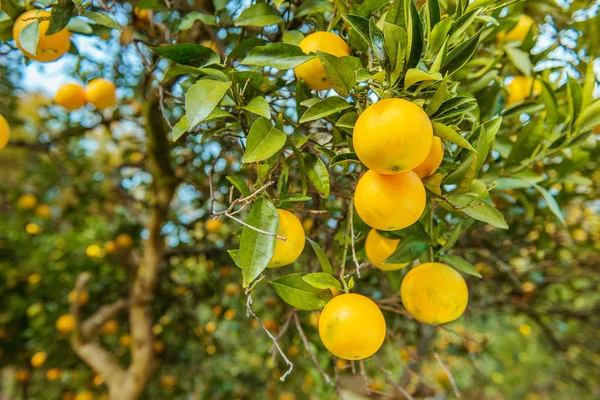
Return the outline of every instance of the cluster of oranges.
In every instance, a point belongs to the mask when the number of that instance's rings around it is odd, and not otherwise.
[[[92,104],[96,109],[101,110],[114,106],[116,103],[116,88],[115,84],[102,78],[98,78],[89,82],[86,88],[78,84],[72,83],[66,83],[59,89],[55,95],[55,103],[70,111],[78,109],[84,106],[86,102]]]
[[[368,258],[375,267],[384,270],[395,270],[405,267],[409,264],[385,264],[384,262],[397,248],[400,239],[387,239],[376,230],[389,231],[404,229],[415,223],[423,214],[426,204],[426,192],[421,180],[433,174],[442,163],[444,152],[442,140],[434,135],[431,121],[422,108],[406,100],[394,98],[380,100],[365,109],[356,122],[353,135],[353,146],[358,158],[370,169],[359,179],[354,196],[354,205],[361,219],[372,228],[366,239],[365,250]],[[335,297],[326,305],[321,314],[318,325],[320,337],[326,348],[337,357],[348,360],[360,360],[373,355],[383,344],[386,333],[386,324],[383,314],[375,302],[360,294],[343,294]],[[406,310],[419,321],[431,324],[447,323],[460,317],[466,308],[468,300],[468,291],[465,281],[457,271],[446,265],[432,262],[420,265],[412,269],[403,280],[400,294]],[[316,32],[304,38],[299,45],[305,53],[321,51],[340,57],[350,55],[350,49],[340,37],[330,32]],[[315,58],[295,68],[297,79],[303,79],[312,90],[329,90],[332,86],[320,60]],[[288,224],[282,221],[282,228]]]

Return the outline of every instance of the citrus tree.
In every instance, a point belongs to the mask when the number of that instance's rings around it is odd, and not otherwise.
[[[471,1],[239,1],[35,2],[3,0],[0,10],[0,158],[2,179],[0,201],[0,365],[7,367],[5,394],[16,398],[113,399],[164,398],[326,398],[353,394],[413,399],[441,392],[466,398],[552,396],[557,390],[569,397],[598,396],[598,347],[589,341],[597,327],[599,223],[597,200],[599,177],[594,127],[600,123],[594,63],[598,47],[598,5],[577,2],[483,0]],[[27,86],[46,86],[60,80],[57,90],[38,93]]]

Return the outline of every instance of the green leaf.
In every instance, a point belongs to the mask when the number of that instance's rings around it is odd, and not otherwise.
[[[329,173],[326,166],[320,158],[311,153],[306,153],[303,158],[307,176],[322,198],[327,198],[330,193],[330,186]]]
[[[316,56],[313,54],[306,55],[300,47],[285,43],[275,43],[265,46],[258,46],[252,49],[248,55],[241,63],[247,65],[266,66],[281,69],[287,69],[294,68],[310,60]]]
[[[509,155],[506,161],[507,164],[518,164],[524,161],[529,157],[533,155],[534,150],[542,143],[543,139],[546,135],[546,132],[544,126],[545,115],[542,115],[529,122],[526,126],[519,130],[516,143],[515,142]]]
[[[478,8],[469,11],[459,17],[453,25],[448,33],[449,37],[449,43],[452,44],[457,41],[462,34],[467,30],[484,8]]]
[[[580,113],[583,101],[583,92],[579,82],[575,79],[569,76],[567,83],[567,89],[569,105],[570,116],[572,121],[576,121]]]
[[[342,116],[336,123],[335,125],[336,127],[346,129],[353,130],[353,129],[358,117],[357,113],[353,111],[350,111]]]
[[[301,194],[290,194],[279,199],[278,201],[281,203],[287,203],[304,202],[311,201],[313,197],[303,195]]]
[[[303,310],[315,310],[323,308],[333,297],[330,290],[318,289],[307,283],[302,279],[305,274],[299,273],[295,273],[284,276],[270,282],[273,288],[280,298],[293,307]]]
[[[473,36],[450,52],[444,62],[440,71],[443,74],[451,75],[462,68],[472,57],[476,51],[480,36],[483,28]]]
[[[432,55],[438,53],[442,47],[447,41],[448,33],[452,26],[452,19],[453,18],[449,17],[442,20],[434,27],[429,36],[429,42],[430,51]]]
[[[212,50],[206,47],[195,44],[184,43],[180,44],[176,44],[153,47],[150,49],[160,56],[184,65],[199,67],[211,64],[218,64],[220,60],[219,56]]]
[[[322,269],[324,273],[331,275],[333,274],[333,270],[330,262],[324,250],[320,247],[318,243],[307,237],[306,238],[308,242],[309,242],[315,253],[320,263]]]
[[[228,254],[229,254],[233,261],[235,266],[241,269],[239,258],[239,250],[235,249],[230,249],[232,250],[227,250]]]
[[[429,25],[429,31],[430,33],[435,26],[440,20],[441,16],[439,1],[437,0],[428,0],[427,3],[428,9],[428,13],[429,19],[428,17]]]
[[[295,45],[299,45],[300,42],[304,39],[304,35],[302,32],[295,30],[290,30],[292,31],[287,31],[283,34],[282,41],[285,43]]]
[[[343,98],[335,96],[331,96],[326,98],[311,105],[299,120],[299,124],[312,121],[326,117],[330,115],[346,109],[351,107],[351,104],[347,103]]]
[[[192,129],[207,118],[222,99],[232,83],[230,82],[222,82],[211,80],[200,80],[190,87],[186,95],[185,104],[186,114],[188,122],[188,129]]]
[[[70,0],[59,0],[57,4],[53,5],[49,24],[48,29],[46,32],[46,36],[49,36],[59,32],[66,27],[70,20],[73,15],[75,8],[74,3]]]
[[[337,154],[332,158],[330,162],[331,166],[333,166],[341,163],[350,162],[360,162],[359,158],[355,152],[344,152],[346,153],[341,153]]]
[[[243,277],[243,286],[246,287],[260,275],[267,266],[274,253],[277,239],[276,237],[260,233],[248,226],[244,226],[242,232],[240,242],[239,259]],[[267,199],[259,199],[255,201],[246,221],[247,224],[266,232],[277,233],[279,230],[279,217],[276,209]]]
[[[409,238],[401,241],[396,249],[384,262],[384,264],[398,264],[409,263],[419,258],[422,254],[426,252],[429,247],[429,244],[424,242]]]
[[[448,200],[454,205],[461,208],[461,211],[467,215],[475,219],[489,224],[502,229],[508,229],[508,226],[502,214],[491,205],[482,200],[478,200],[476,196],[468,194],[451,195]]]
[[[122,28],[111,16],[107,14],[102,12],[89,11],[84,14],[84,16],[92,20],[98,24],[108,27],[108,28],[122,30]]]
[[[510,46],[505,46],[505,50],[508,57],[516,68],[520,71],[527,76],[531,76],[533,66],[528,53],[524,51],[514,47]]]
[[[555,93],[551,86],[544,80],[539,79],[542,84],[542,91],[540,97],[544,103],[547,116],[548,123],[554,126],[558,120],[559,115],[558,110],[557,101]]]
[[[579,132],[585,132],[590,130],[596,126],[600,124],[600,98],[592,103],[581,113],[576,121],[576,126]]]
[[[302,277],[305,282],[316,288],[321,289],[331,289],[342,290],[340,281],[335,278],[330,274],[322,272],[315,273],[310,273]]]
[[[36,19],[23,28],[19,35],[19,43],[22,48],[28,53],[35,56],[37,52],[37,48],[39,40],[39,20]]]
[[[593,100],[593,93],[595,88],[596,82],[596,76],[594,72],[594,66],[592,60],[587,64],[586,71],[584,81],[583,90],[583,94],[582,111],[586,109],[590,105]]]
[[[93,34],[94,30],[91,25],[81,19],[77,18],[71,18],[68,23],[66,27],[70,32],[74,33],[78,33],[88,35]]]
[[[17,0],[2,0],[0,3],[0,11],[8,15],[12,20],[16,20],[20,15],[27,10],[22,6],[21,1]]]
[[[552,213],[553,213],[563,226],[566,226],[566,224],[560,207],[555,199],[546,189],[539,185],[535,184],[533,186],[535,187],[545,200],[546,204]]]
[[[246,106],[242,107],[248,111],[268,119],[270,119],[271,115],[269,105],[267,101],[264,97],[254,97]]]
[[[447,82],[445,78],[439,85],[434,95],[425,110],[429,117],[430,116],[436,113],[444,102],[447,94]]]
[[[235,21],[235,26],[241,26],[262,27],[279,23],[283,21],[282,17],[276,9],[265,3],[257,3],[244,10]]]
[[[276,154],[285,144],[287,137],[285,133],[274,127],[269,119],[260,116],[252,125],[249,132],[246,144],[246,150],[242,161],[245,163],[250,163],[264,160]]]
[[[407,70],[404,81],[405,83],[405,88],[409,88],[416,83],[424,81],[435,81],[444,79],[440,73],[428,73],[424,71],[417,69],[412,68],[412,69]]]
[[[406,23],[408,38],[408,44],[407,57],[405,69],[407,70],[416,67],[420,61],[423,50],[424,42],[422,24],[415,4],[413,0],[403,0],[409,3],[408,8],[408,14],[406,17]]]
[[[331,1],[323,0],[308,0],[301,2],[301,5],[297,8],[295,13],[294,18],[301,18],[310,14],[318,14],[323,15],[323,13],[333,11],[333,5]]]
[[[334,90],[340,95],[345,97],[353,89],[357,82],[356,77],[356,71],[363,66],[359,58],[349,56],[339,57],[319,51],[318,50],[317,54],[331,83]]]
[[[354,28],[359,35],[366,43],[370,43],[369,20],[357,15],[343,14],[342,17],[352,28]]]
[[[460,257],[456,256],[448,255],[444,255],[446,256],[439,257],[448,264],[458,270],[468,275],[475,276],[479,278],[482,278],[481,274],[476,270],[474,266],[464,259]]]
[[[382,67],[387,71],[391,71],[391,66],[385,43],[384,36],[383,32],[378,28],[373,17],[369,21],[369,29],[370,41],[373,51],[374,56],[379,62]]]
[[[498,178],[494,181],[496,182],[495,190],[517,189],[528,188],[532,187],[535,184],[532,182],[516,178],[502,178]]]
[[[181,136],[187,132],[188,128],[187,119],[186,115],[183,115],[179,121],[174,125],[172,132],[172,141],[174,142],[178,140]]]
[[[212,15],[207,14],[196,11],[192,11],[184,16],[179,25],[177,29],[179,31],[190,30],[196,21],[200,21],[205,24],[215,26],[217,25],[216,17]]]
[[[437,122],[432,122],[434,130],[434,134],[439,137],[450,142],[458,145],[469,150],[474,152],[476,151],[469,142],[458,133],[451,128],[447,126]]]
[[[248,196],[252,193],[251,192],[248,186],[242,177],[238,176],[227,176],[226,178],[244,197]]]

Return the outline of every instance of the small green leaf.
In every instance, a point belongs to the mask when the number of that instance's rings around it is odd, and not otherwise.
[[[252,49],[248,55],[241,61],[241,64],[248,65],[266,66],[281,69],[287,69],[294,68],[310,60],[316,56],[313,54],[305,54],[300,47],[291,44],[283,43],[275,43],[264,46],[258,46]]]
[[[359,158],[355,152],[344,152],[346,153],[341,153],[337,154],[332,158],[330,162],[331,166],[347,162],[360,162]]]
[[[352,28],[354,28],[359,35],[366,43],[370,43],[369,24],[369,20],[360,16],[356,15],[343,14],[342,17]]]
[[[330,186],[329,173],[326,166],[320,158],[311,153],[306,153],[303,158],[306,171],[308,177],[311,182],[323,199],[328,197],[330,193]]]
[[[318,272],[316,273],[310,273],[302,277],[303,280],[312,286],[319,289],[332,289],[340,290],[342,289],[340,281],[339,281],[330,274],[323,272]]]
[[[247,138],[246,149],[243,159],[243,163],[250,163],[265,160],[277,153],[285,144],[287,137],[285,133],[274,127],[269,119],[261,117],[255,121],[251,128]]]
[[[39,40],[39,20],[36,19],[23,28],[19,35],[19,43],[22,48],[28,53],[35,56],[37,52],[37,48]]]
[[[73,1],[69,0],[59,0],[58,3],[52,6],[52,11],[48,28],[46,32],[46,36],[49,36],[59,32],[65,28],[73,15],[75,8]]]
[[[81,19],[80,19],[76,17],[70,19],[66,27],[70,32],[83,34],[88,35],[93,34],[94,30],[91,25]]]
[[[276,9],[265,3],[257,3],[244,10],[235,21],[235,26],[241,26],[262,27],[279,23],[283,21],[282,17]]]
[[[452,44],[458,40],[460,36],[467,30],[484,8],[476,8],[478,9],[473,9],[462,15],[457,19],[448,33],[449,37],[449,43]]]
[[[184,16],[179,25],[177,29],[178,31],[182,31],[191,29],[193,25],[196,21],[200,21],[205,24],[215,26],[217,25],[216,17],[212,15],[206,14],[196,11],[192,11]]]
[[[268,119],[272,118],[271,117],[269,105],[267,101],[264,97],[259,97],[254,98],[243,108],[248,111]]]
[[[305,274],[299,273],[295,273],[284,276],[270,282],[273,288],[280,298],[290,305],[302,310],[315,310],[323,308],[328,302],[333,297],[330,290],[318,289],[307,283],[302,279]]]
[[[405,84],[405,88],[409,88],[416,83],[424,81],[435,81],[444,79],[440,73],[428,73],[424,71],[417,69],[412,68],[407,71],[404,80]]]
[[[152,47],[150,48],[158,55],[184,65],[199,67],[212,64],[218,64],[220,60],[219,56],[212,50],[206,47],[195,44],[184,43],[180,44],[176,44]]]
[[[451,128],[447,126],[437,122],[433,122],[434,134],[439,137],[450,142],[458,145],[474,152],[476,151],[469,142],[458,133]]]
[[[545,200],[546,204],[552,213],[553,213],[563,226],[566,226],[566,224],[560,207],[555,199],[546,189],[539,185],[535,184],[533,186],[535,187]]]
[[[179,121],[174,125],[172,132],[172,141],[177,141],[181,136],[187,132],[188,128],[187,119],[185,115],[183,115]]]
[[[514,47],[510,46],[505,46],[505,50],[508,57],[516,68],[520,71],[527,76],[531,76],[533,66],[528,53],[524,51]]]
[[[248,186],[242,177],[238,176],[227,176],[226,178],[242,195],[243,196],[248,196],[252,193],[251,192]]]
[[[419,258],[422,254],[426,252],[429,247],[429,244],[424,242],[409,238],[408,239],[401,241],[395,251],[384,262],[384,264],[400,264],[409,263]]]
[[[330,115],[346,109],[351,107],[351,104],[347,103],[343,98],[335,96],[331,96],[326,98],[311,105],[299,120],[299,123],[303,123],[312,121],[329,116]]]
[[[89,11],[84,14],[85,18],[86,17],[101,25],[108,27],[108,28],[122,30],[122,28],[111,16],[107,14],[102,12]]]
[[[239,259],[243,277],[243,286],[246,287],[260,275],[266,268],[274,253],[276,244],[276,240],[281,240],[275,237],[261,233],[247,226],[244,226],[240,241]],[[263,231],[274,233],[279,232],[279,217],[276,209],[267,199],[259,199],[255,201],[246,221],[247,224]]]
[[[473,36],[450,52],[444,62],[440,71],[443,74],[451,75],[462,68],[473,56],[477,47],[483,28]]]
[[[445,78],[439,85],[434,95],[425,110],[429,117],[430,116],[436,113],[444,102],[447,94],[447,82]]]
[[[342,116],[336,123],[335,125],[336,127],[346,129],[353,130],[355,124],[358,118],[358,114],[354,111],[350,111]]]
[[[332,275],[333,271],[331,264],[324,251],[316,242],[307,237],[307,241],[309,242],[315,253],[320,263],[323,272]]]
[[[278,199],[279,203],[287,203],[304,202],[311,201],[312,197],[300,194],[290,194]]]
[[[444,261],[453,267],[461,272],[466,273],[464,274],[475,276],[479,278],[482,278],[481,274],[476,270],[474,266],[464,259],[460,257],[456,256],[448,255],[440,257],[442,261]]]
[[[592,103],[581,113],[576,121],[576,126],[580,132],[585,132],[590,130],[596,126],[600,124],[600,98]]]
[[[317,53],[332,86],[335,91],[342,96],[347,96],[349,92],[353,89],[357,82],[356,75],[356,71],[362,67],[362,64],[359,58],[349,56],[339,57],[319,51]]]
[[[461,211],[467,215],[475,219],[489,224],[502,229],[508,229],[508,226],[502,214],[491,205],[482,200],[478,200],[476,196],[468,194],[451,195],[448,200],[454,205],[461,208]]]
[[[229,254],[233,261],[235,266],[241,269],[239,258],[239,250],[235,249],[231,249],[233,250],[227,250],[228,254]]]
[[[207,118],[225,95],[232,83],[230,82],[222,82],[211,80],[200,80],[190,87],[186,94],[185,105],[186,113],[188,124],[188,129],[192,129]]]

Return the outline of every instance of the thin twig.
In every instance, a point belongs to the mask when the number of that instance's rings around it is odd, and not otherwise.
[[[255,231],[269,236],[273,236],[280,240],[285,241],[287,239],[283,237],[277,234],[277,233],[265,231],[248,224],[245,222],[227,213],[225,213],[221,215],[223,215]]]
[[[448,368],[442,361],[438,353],[434,351],[434,356],[436,360],[448,378],[453,388],[455,396],[458,398],[462,397],[461,396],[453,376],[451,372]]]
[[[279,379],[283,382],[292,371],[294,366],[293,364],[287,357],[281,348],[276,337],[272,335],[270,331],[266,328],[262,322],[255,314],[251,309],[252,299],[250,292],[252,288],[249,288],[246,293],[247,297],[246,307],[248,316],[252,316],[259,324],[273,342],[276,348],[289,368]]]
[[[350,203],[348,216],[350,224],[351,238],[351,244],[352,254],[353,260],[356,266],[356,270],[357,276],[359,279],[361,277],[360,272],[360,268],[364,265],[360,263],[359,264],[357,257],[355,247],[355,239],[359,236],[355,236],[354,232],[353,215],[353,200],[351,200]]]
[[[363,360],[360,360],[359,362],[360,370],[360,374],[362,377],[365,385],[365,389],[369,395],[372,393],[371,390],[370,386],[369,388],[370,380],[368,377],[365,369]]]
[[[306,350],[309,354],[315,366],[318,371],[323,377],[327,383],[331,385],[332,383],[331,379],[327,373],[322,369],[314,353],[310,347],[310,344],[304,332],[296,312],[294,311],[293,316],[296,327],[300,335]]]
[[[384,375],[387,382],[390,384],[397,390],[404,395],[405,398],[409,400],[414,400],[414,399],[403,387],[396,383],[392,380],[390,372],[383,367],[378,357],[374,355],[374,357],[379,368]]]

